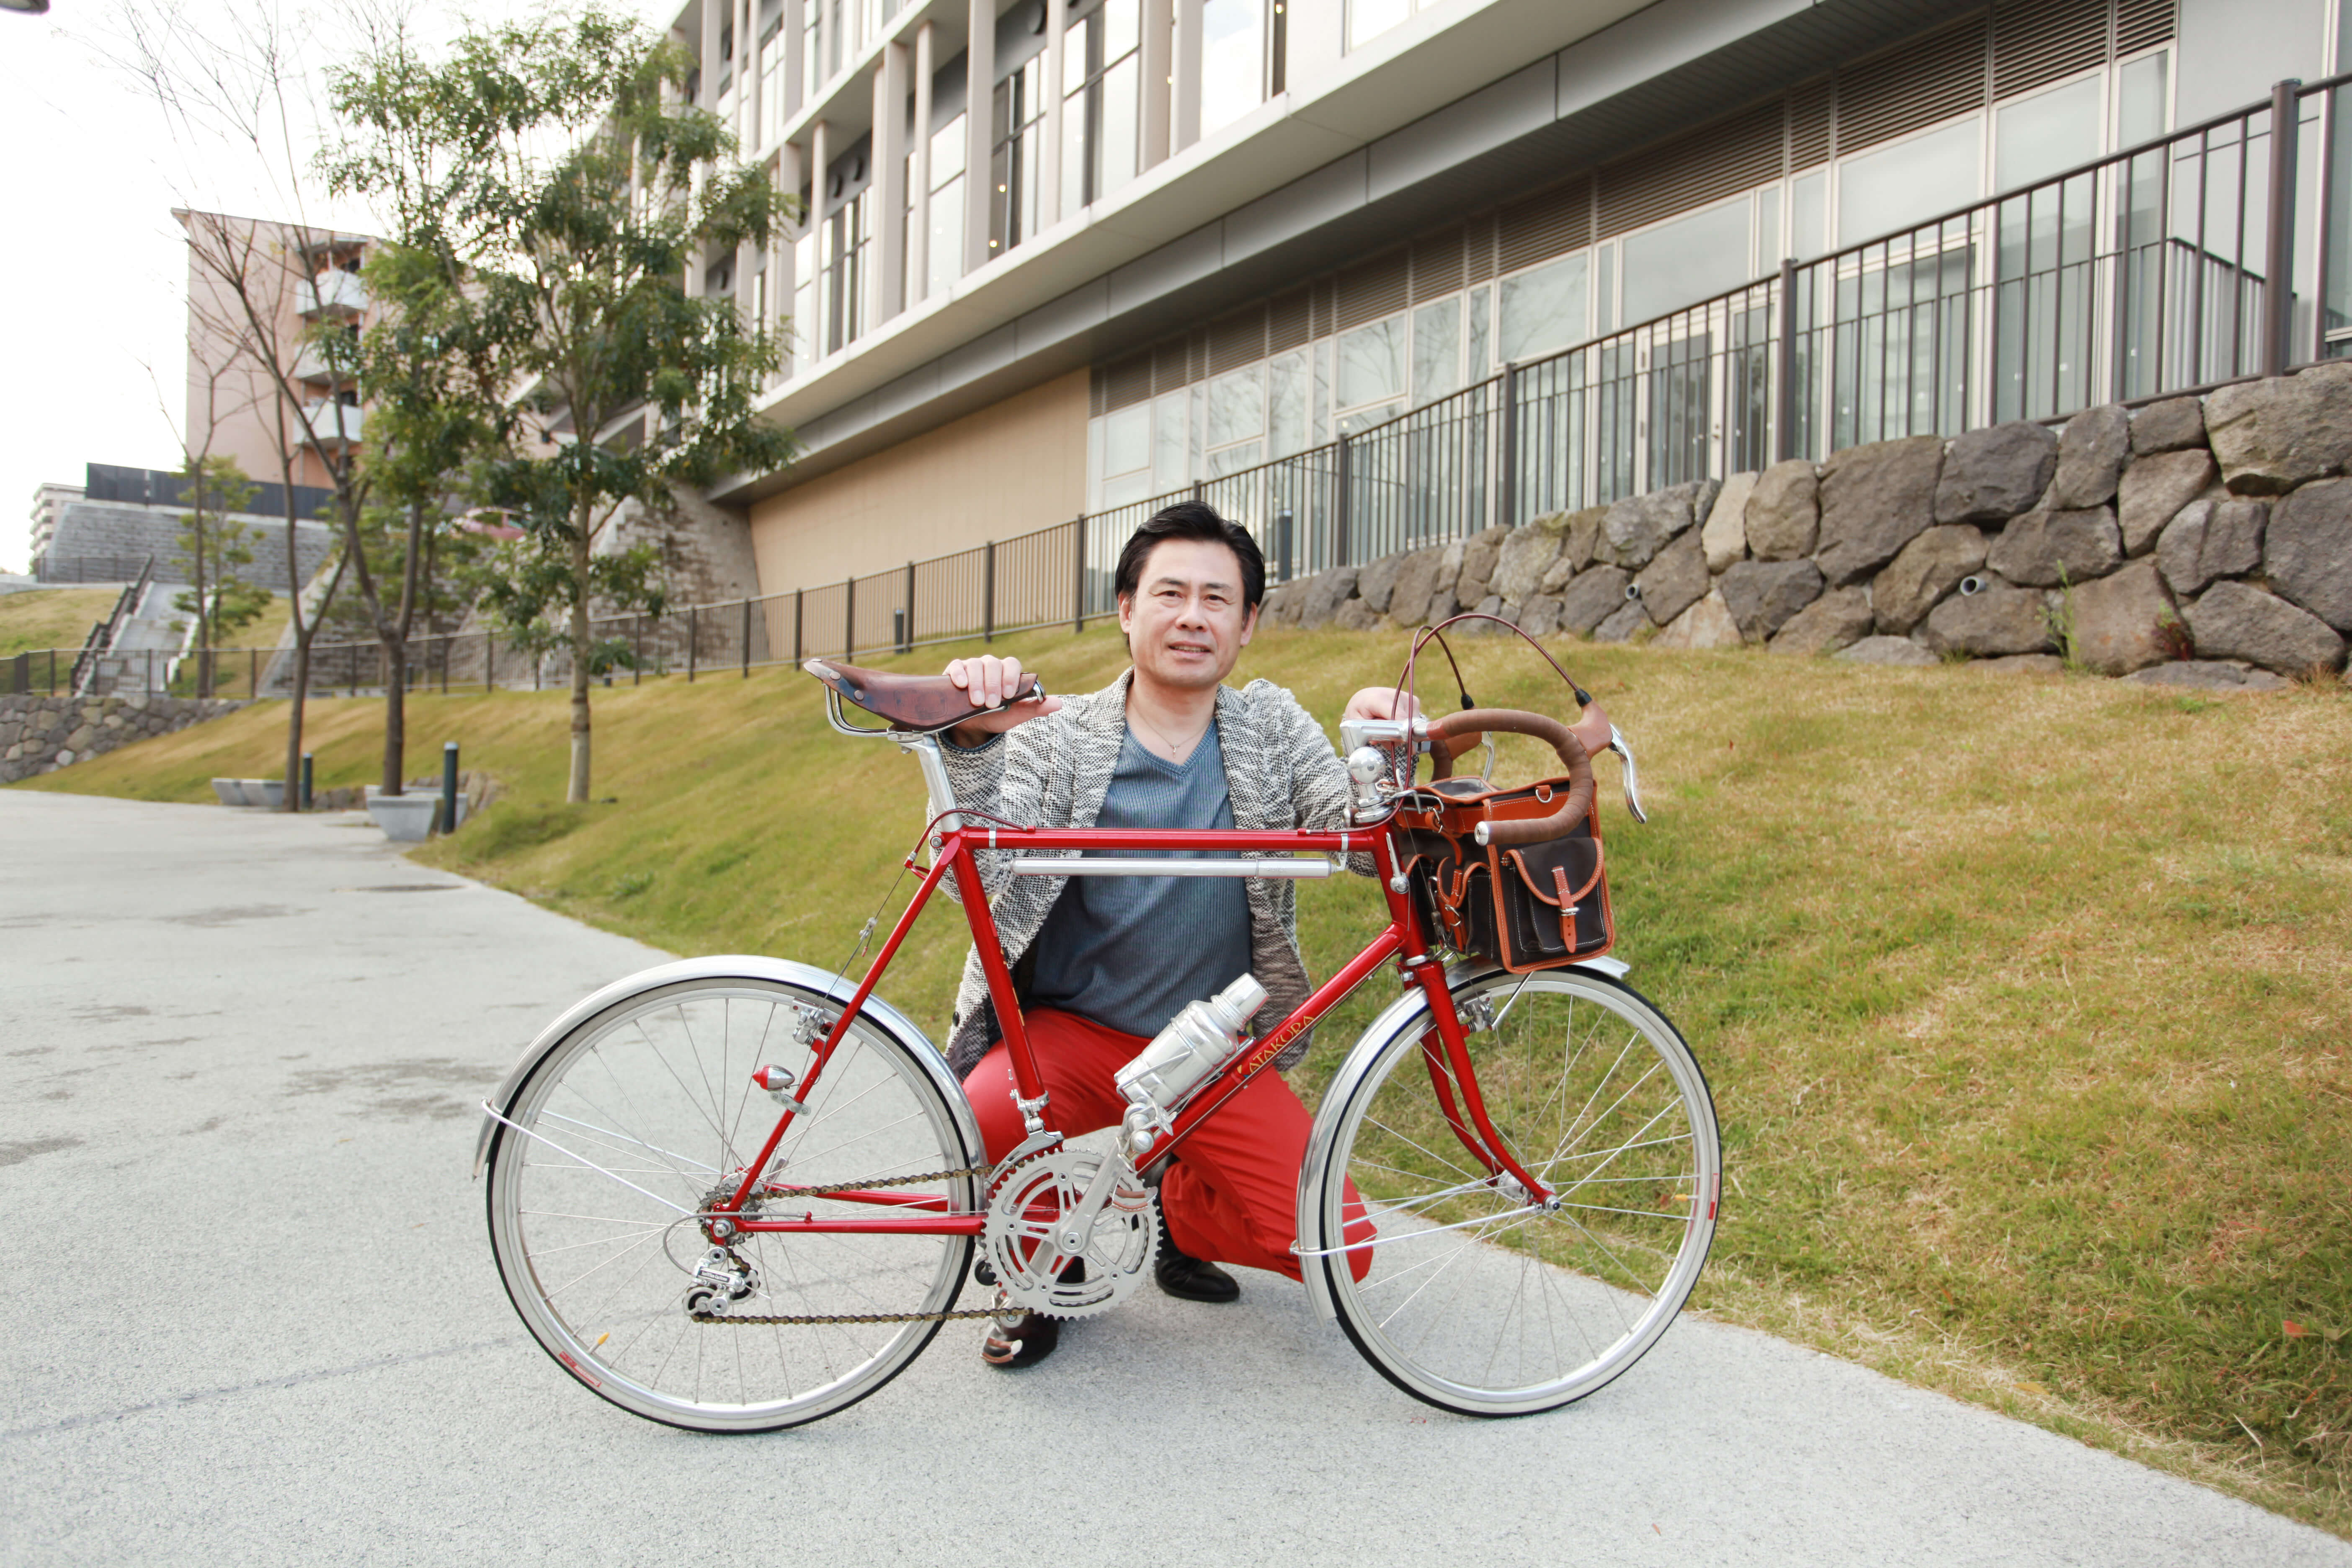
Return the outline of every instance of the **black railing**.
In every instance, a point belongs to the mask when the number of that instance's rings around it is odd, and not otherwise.
[[[2055,421],[2102,403],[2147,401],[2352,353],[2352,168],[2336,166],[2335,141],[2352,130],[2352,72],[2308,87],[2281,82],[2270,99],[1905,228],[1779,268],[1775,275],[1502,372],[1451,395],[1326,444],[1022,535],[819,586],[643,617],[600,617],[599,640],[625,653],[599,679],[698,679],[823,655],[858,657],[1112,615],[1116,557],[1137,524],[1175,499],[1204,499],[1259,540],[1274,583],[1670,486],[1904,436],[1952,434],[2011,419]],[[412,686],[437,689],[562,685],[568,655],[536,656],[478,631],[415,639],[407,663]],[[387,665],[376,643],[314,647],[312,690],[380,691]],[[289,654],[221,649],[218,694],[279,695],[290,679]],[[37,689],[47,653],[13,660],[7,683]]]

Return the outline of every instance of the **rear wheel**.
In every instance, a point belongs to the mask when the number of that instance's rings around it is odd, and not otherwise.
[[[1318,1249],[1365,1240],[1363,1221],[1344,1237],[1346,1183],[1361,1194],[1373,1235],[1371,1245],[1308,1260],[1324,1270],[1339,1321],[1357,1347],[1387,1378],[1419,1399],[1467,1415],[1500,1415],[1549,1409],[1591,1394],[1630,1367],[1663,1333],[1696,1283],[1713,1234],[1721,1155],[1705,1075],[1673,1026],[1636,991],[1594,973],[1563,969],[1474,981],[1454,993],[1468,1016],[1490,1006],[1497,1023],[1468,1037],[1476,1081],[1492,1121],[1524,1169],[1553,1192],[1553,1205],[1532,1208],[1466,1146],[1447,1116],[1464,1101],[1424,1007],[1381,1042],[1367,1042],[1334,1081],[1339,1122],[1314,1184]]]
[[[582,1024],[543,1058],[519,1090],[492,1151],[488,1194],[489,1233],[504,1284],[525,1325],[548,1352],[600,1396],[654,1421],[715,1433],[770,1430],[828,1415],[881,1387],[926,1347],[954,1302],[974,1245],[968,1236],[745,1234],[731,1252],[715,1248],[694,1215],[736,1186],[782,1112],[750,1076],[766,1063],[785,1067],[805,1086],[813,1053],[797,1028],[813,1012],[829,1023],[839,1006],[818,994],[763,979],[685,981],[630,997]],[[969,1168],[983,1157],[966,1145],[953,1108],[912,1047],[861,1016],[815,1082],[767,1170],[770,1186],[791,1188],[869,1183]],[[977,1213],[978,1178],[931,1175],[890,1193],[938,1198],[952,1213]],[[894,1210],[822,1195],[766,1199],[769,1211],[878,1218]],[[915,1320],[760,1326],[696,1322],[688,1311],[716,1307],[729,1315]]]

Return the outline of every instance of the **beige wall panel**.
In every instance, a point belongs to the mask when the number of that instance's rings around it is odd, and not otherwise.
[[[814,587],[1067,521],[1085,507],[1089,373],[1082,369],[757,503],[751,509],[751,534],[762,594]]]

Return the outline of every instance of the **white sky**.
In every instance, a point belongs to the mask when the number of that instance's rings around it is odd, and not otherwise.
[[[267,217],[290,216],[271,183],[230,147],[185,146],[137,81],[107,60],[116,0],[54,0],[47,16],[0,12],[0,206],[10,239],[0,250],[0,572],[26,569],[33,491],[40,482],[82,483],[86,462],[177,469],[184,398],[184,247],[171,208],[194,206]],[[205,24],[226,16],[226,0],[140,0]],[[454,31],[457,6],[425,0],[416,20],[428,37]],[[675,15],[680,0],[606,0],[659,26]],[[524,0],[474,0],[463,9],[477,18],[524,15]],[[310,218],[371,229],[368,214],[313,212]],[[334,0],[317,10],[331,19]]]

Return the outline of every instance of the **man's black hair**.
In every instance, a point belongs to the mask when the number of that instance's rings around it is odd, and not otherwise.
[[[1122,551],[1113,583],[1118,598],[1130,600],[1138,592],[1150,552],[1160,542],[1171,540],[1195,540],[1223,543],[1234,551],[1241,565],[1244,616],[1260,603],[1264,593],[1265,571],[1262,551],[1249,533],[1202,502],[1186,500],[1166,507],[1139,527]]]

